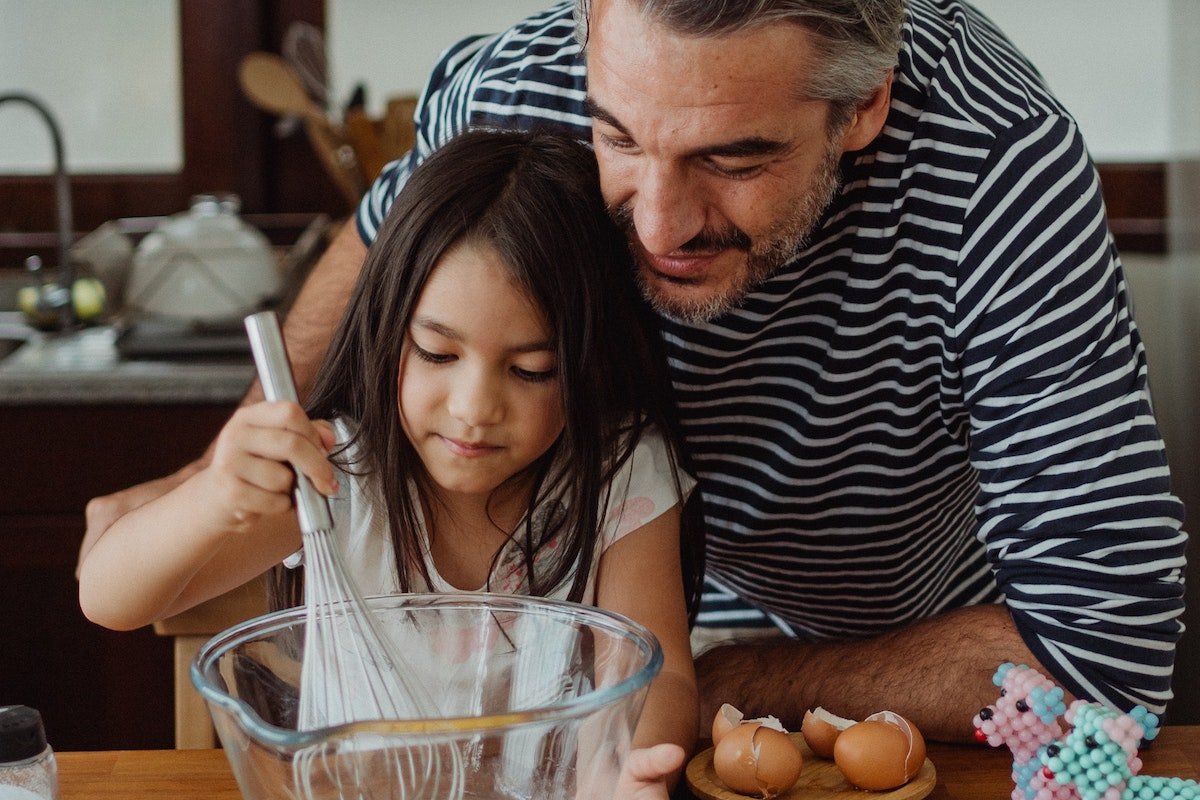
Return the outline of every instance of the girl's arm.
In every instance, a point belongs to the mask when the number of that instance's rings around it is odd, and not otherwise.
[[[629,533],[607,548],[601,557],[597,577],[596,606],[623,614],[644,625],[658,638],[664,654],[663,669],[652,683],[633,741],[634,748],[644,748],[663,743],[674,743],[690,754],[695,745],[698,727],[698,695],[691,653],[679,555],[680,509],[675,506],[640,528]],[[672,785],[678,777],[677,769],[669,781]]]
[[[299,548],[300,536],[290,496],[294,476],[290,461],[311,478],[319,491],[335,492],[333,467],[325,457],[333,435],[327,424],[311,422],[295,403],[258,403],[238,410],[218,435],[210,464],[164,495],[121,516],[85,557],[80,570],[80,605],[87,618],[119,631],[136,628],[182,611],[247,582]]]

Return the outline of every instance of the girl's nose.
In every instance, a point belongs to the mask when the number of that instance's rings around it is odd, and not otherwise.
[[[483,370],[464,370],[451,389],[448,399],[448,411],[456,419],[471,427],[477,427],[495,424],[502,420],[504,404],[502,394],[497,381]]]
[[[637,236],[644,248],[653,255],[668,255],[692,239],[705,228],[705,205],[699,191],[681,170],[648,162],[639,171],[633,199],[633,219]]]

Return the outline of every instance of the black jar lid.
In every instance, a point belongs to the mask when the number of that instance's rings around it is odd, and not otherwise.
[[[0,706],[0,762],[13,762],[27,760],[40,754],[48,746],[40,713],[35,709],[21,705],[13,706]]]

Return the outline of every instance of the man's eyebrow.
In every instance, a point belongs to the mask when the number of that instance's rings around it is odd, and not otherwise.
[[[747,137],[733,141],[703,147],[689,153],[693,157],[717,157],[734,158],[757,157],[777,154],[785,151],[790,147],[786,142],[761,137]],[[584,102],[588,113],[592,118],[615,128],[625,135],[630,133],[615,116],[589,96]]]
[[[746,137],[746,138],[702,148],[694,152],[693,155],[704,156],[712,156],[734,158],[773,155],[785,151],[788,147],[787,143],[762,137]]]
[[[585,107],[589,116],[611,126],[615,127],[623,133],[628,135],[628,131],[615,116],[596,101],[592,97],[588,96],[585,100]]]

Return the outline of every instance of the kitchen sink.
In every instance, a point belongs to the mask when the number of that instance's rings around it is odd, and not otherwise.
[[[4,359],[25,343],[25,339],[16,339],[0,338],[0,360]]]
[[[23,315],[17,311],[0,311],[0,362],[5,359],[36,335],[36,331],[26,323]]]

